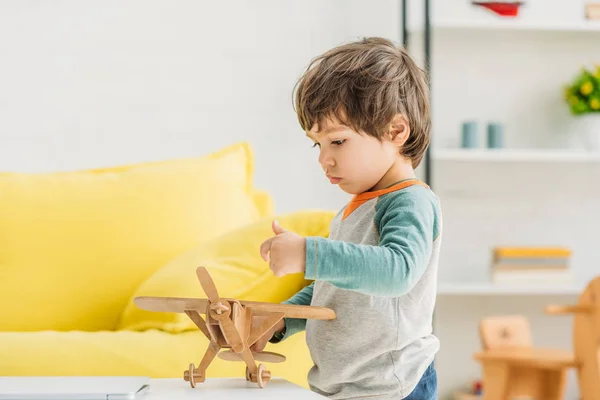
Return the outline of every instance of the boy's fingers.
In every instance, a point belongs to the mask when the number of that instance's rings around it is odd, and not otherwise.
[[[275,276],[277,277],[281,277],[285,275],[285,273],[279,267],[279,265],[276,265],[271,259],[270,264],[270,268]]]
[[[274,220],[272,223],[272,228],[274,233],[278,235],[286,232],[286,230],[282,228],[279,224],[277,220]]]
[[[277,252],[273,253],[273,249],[275,248],[276,243],[272,243],[271,248],[271,252],[269,260],[269,266],[275,277],[281,277],[282,275],[280,269],[281,271],[281,261],[278,256]]]
[[[269,263],[270,268],[272,272],[276,277],[278,276],[278,272],[275,264],[272,259],[271,259]]]
[[[274,238],[271,238],[266,240],[261,244],[260,249],[260,254],[264,261],[270,261],[269,258],[269,254],[271,247],[272,242]]]

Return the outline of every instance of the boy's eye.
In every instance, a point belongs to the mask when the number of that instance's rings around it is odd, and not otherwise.
[[[337,146],[341,145],[346,141],[344,140],[337,140],[330,142],[334,145],[338,145]]]

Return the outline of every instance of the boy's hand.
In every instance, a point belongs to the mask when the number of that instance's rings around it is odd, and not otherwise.
[[[269,265],[275,276],[281,277],[290,274],[305,272],[305,256],[306,241],[303,237],[295,233],[284,230],[277,221],[273,221],[272,228],[276,236],[266,240],[261,244],[260,251],[262,257],[265,261],[269,261]]]
[[[283,331],[285,327],[285,322],[283,318],[270,330],[267,332],[249,348],[253,352],[262,352],[266,346],[268,342],[272,337],[275,333]]]

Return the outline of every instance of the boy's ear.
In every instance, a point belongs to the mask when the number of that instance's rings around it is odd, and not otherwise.
[[[409,123],[407,119],[404,115],[400,114],[396,114],[393,118],[389,127],[388,138],[391,142],[400,147],[408,140],[410,133],[410,127]]]

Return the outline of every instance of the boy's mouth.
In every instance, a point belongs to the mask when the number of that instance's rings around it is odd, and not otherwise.
[[[329,179],[331,184],[336,184],[340,182],[341,180],[341,178],[329,176],[328,174],[327,178]]]

